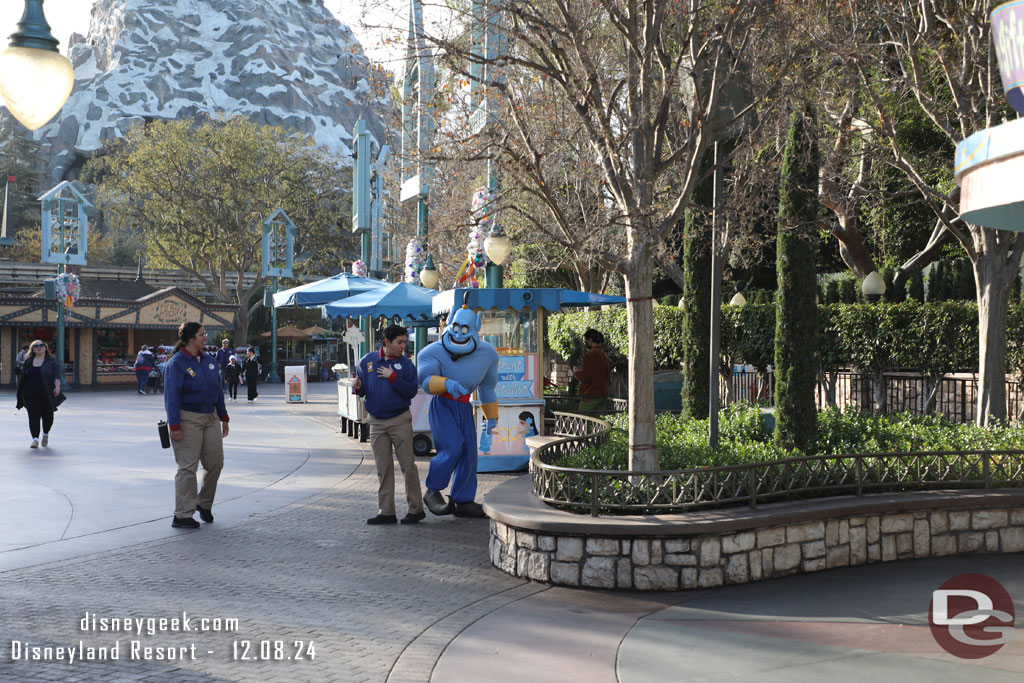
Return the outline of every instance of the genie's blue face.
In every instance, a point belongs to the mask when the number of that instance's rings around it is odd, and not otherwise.
[[[477,336],[479,329],[479,322],[477,317],[471,310],[459,308],[451,317],[446,331],[442,339],[444,347],[451,353],[455,355],[462,355],[470,353],[477,348]]]

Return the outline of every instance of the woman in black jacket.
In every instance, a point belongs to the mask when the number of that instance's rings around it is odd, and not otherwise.
[[[32,438],[30,448],[38,448],[40,444],[40,420],[42,423],[42,446],[47,446],[49,434],[52,427],[55,412],[62,396],[60,389],[60,379],[56,359],[52,357],[45,342],[41,340],[35,340],[30,346],[29,354],[23,364],[17,387],[17,409],[24,407],[28,410],[29,425]]]
[[[257,387],[260,377],[260,366],[255,356],[255,349],[251,347],[247,349],[247,357],[243,364],[243,372],[248,394],[248,402],[251,403],[255,401],[258,395]]]

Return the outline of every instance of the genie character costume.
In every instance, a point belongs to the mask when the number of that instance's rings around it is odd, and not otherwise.
[[[450,313],[446,330],[440,340],[427,345],[418,356],[419,381],[422,388],[433,396],[429,407],[428,416],[437,454],[431,461],[426,481],[425,503],[434,515],[454,514],[463,517],[485,517],[482,506],[474,501],[477,487],[477,463],[476,428],[470,396],[477,389],[483,414],[487,420],[486,433],[490,434],[497,422],[498,410],[496,391],[498,354],[494,347],[478,338],[483,315],[473,313],[465,304]],[[451,480],[451,494],[448,502],[439,491],[448,486]]]

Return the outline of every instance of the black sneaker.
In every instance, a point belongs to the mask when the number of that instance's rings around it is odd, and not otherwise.
[[[175,528],[196,529],[200,528],[199,522],[192,518],[183,518],[173,517],[171,526]]]
[[[454,515],[458,517],[477,518],[485,518],[487,516],[482,507],[482,505],[473,501],[458,503],[454,503]]]
[[[372,525],[393,524],[397,522],[397,517],[394,515],[389,515],[379,514],[374,517],[366,520],[366,524]]]
[[[444,496],[440,492],[427,488],[423,498],[428,509],[435,515],[441,516],[452,514],[455,505],[449,500],[446,501]]]
[[[426,515],[422,510],[418,513],[412,513],[410,512],[401,519],[400,523],[404,525],[407,524],[415,524],[424,519]]]
[[[197,504],[196,509],[202,521],[206,523],[211,523],[215,520],[210,509],[203,508]]]

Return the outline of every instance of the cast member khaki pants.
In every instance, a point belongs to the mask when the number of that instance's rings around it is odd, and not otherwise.
[[[182,410],[180,417],[182,437],[180,441],[171,441],[178,469],[175,479],[175,517],[188,518],[193,516],[197,504],[205,509],[212,508],[218,481],[224,462],[221,422],[216,412],[205,414]],[[197,472],[200,462],[204,470],[202,489],[197,493]]]
[[[396,456],[404,478],[409,512],[415,514],[423,511],[422,493],[418,471],[414,458],[412,444],[413,436],[411,412],[407,411],[397,416],[381,420],[368,416],[370,443],[374,458],[379,481],[378,498],[379,513],[386,515],[396,515],[395,506],[394,460]]]

